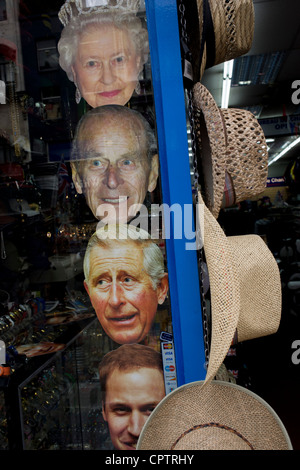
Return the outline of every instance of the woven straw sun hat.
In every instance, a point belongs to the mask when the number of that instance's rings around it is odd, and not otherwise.
[[[216,219],[205,205],[199,191],[197,210],[202,205],[204,209],[203,223],[200,229],[210,280],[212,329],[208,367],[205,380],[184,385],[169,393],[157,406],[144,425],[137,444],[137,450],[290,450],[292,446],[284,426],[272,408],[256,394],[236,384],[213,380],[221,365],[234,338],[239,342],[275,333],[279,327],[281,312],[281,287],[279,271],[276,261],[264,241],[257,235],[248,235],[227,237]]]
[[[232,195],[231,201],[224,205],[232,205],[258,195],[263,192],[266,186],[268,171],[268,154],[266,141],[262,128],[252,113],[242,109],[219,109],[213,97],[204,85],[197,83],[193,89],[193,107],[196,138],[200,152],[200,161],[202,169],[204,188],[204,200],[213,215],[217,217],[222,206],[224,207],[223,199],[225,188],[225,182],[229,179]]]
[[[213,381],[204,387],[202,381],[181,386],[164,397],[151,414],[141,432],[137,445],[137,450],[261,450],[292,450],[292,444],[283,423],[272,408],[261,398],[249,390],[235,384],[217,381]]]
[[[197,0],[197,4],[199,23],[200,47],[200,61],[199,70],[196,70],[197,79],[201,79],[205,69],[238,57],[247,53],[250,49],[252,44],[254,32],[254,11],[253,0]]]
[[[210,286],[211,318],[211,336],[208,366],[205,382],[212,380],[223,362],[230,347],[235,342],[241,342],[269,335],[276,333],[280,325],[282,300],[280,272],[275,258],[262,238],[255,234],[227,237],[218,222],[204,203],[202,196],[199,191],[197,208],[199,212],[203,206],[204,211],[203,226],[200,230],[207,266]]]

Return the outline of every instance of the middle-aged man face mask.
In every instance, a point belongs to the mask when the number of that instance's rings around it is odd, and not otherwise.
[[[77,192],[84,194],[88,205],[96,218],[101,219],[105,218],[105,222],[126,222],[135,216],[145,199],[147,191],[152,192],[156,187],[158,175],[158,155],[149,156],[148,142],[145,129],[142,124],[145,119],[138,113],[127,108],[112,105],[98,108],[85,118],[80,127],[75,138],[76,156],[78,162],[71,161],[73,179]],[[143,123],[148,126],[147,122]]]
[[[158,306],[164,302],[168,289],[168,276],[166,272],[155,289],[152,283],[152,280],[144,268],[144,256],[142,247],[137,245],[133,240],[127,240],[125,244],[115,240],[110,245],[105,247],[96,245],[92,247],[89,256],[89,274],[84,284],[101,325],[109,337],[119,344],[137,343],[142,341],[150,331]]]

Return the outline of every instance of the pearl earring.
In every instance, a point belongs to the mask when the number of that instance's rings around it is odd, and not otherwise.
[[[141,94],[141,88],[139,79],[136,83],[135,90],[136,94],[139,95]]]
[[[81,99],[81,94],[77,86],[76,84],[75,100],[78,105]]]

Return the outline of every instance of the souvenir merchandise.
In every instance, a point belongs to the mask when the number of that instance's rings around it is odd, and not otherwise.
[[[144,85],[145,75],[144,65],[148,62],[149,50],[148,33],[145,21],[138,13],[140,2],[135,0],[111,0],[107,1],[99,0],[94,1],[68,0],[62,6],[58,16],[63,26],[57,46],[59,64],[66,73],[70,81],[74,82],[75,88],[75,100],[78,105],[82,98],[93,108],[113,104],[126,105],[134,93],[134,97],[139,96]]]
[[[114,426],[114,415],[103,397],[114,392],[114,375],[109,367],[108,386],[100,374],[99,365],[106,354],[114,353],[117,376],[127,408],[142,400],[136,424],[139,431],[153,406],[165,395],[166,383],[171,390],[176,386],[177,372],[175,368],[172,317],[168,279],[166,241],[162,235],[162,216],[151,211],[150,204],[161,205],[163,201],[159,178],[160,171],[145,1],[136,0],[70,0],[34,5],[26,0],[7,11],[9,21],[0,22],[1,36],[9,32],[17,49],[16,64],[9,63],[5,48],[0,45],[1,85],[7,79],[8,102],[1,104],[0,122],[3,126],[0,145],[0,205],[5,215],[0,217],[0,293],[0,352],[0,450],[108,450],[135,450],[137,437],[130,434],[130,418],[124,426],[125,437],[120,438]],[[103,233],[100,241],[101,225],[123,223],[125,231],[121,238]],[[167,375],[162,364],[162,345],[168,345],[165,355]],[[78,161],[72,160],[74,147],[78,153]],[[126,366],[117,367],[120,356]],[[19,143],[28,141],[28,146],[21,149]]]

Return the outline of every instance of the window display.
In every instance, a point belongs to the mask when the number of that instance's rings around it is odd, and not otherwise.
[[[229,106],[229,88],[244,86],[245,80],[231,83],[235,59],[250,52],[254,31],[254,5],[252,0],[171,0],[52,0],[44,4],[36,0],[0,2],[0,450],[81,450],[134,451],[153,445],[171,449],[270,448],[291,448],[291,444],[281,422],[264,401],[244,388],[253,385],[239,353],[252,340],[275,336],[282,320],[282,277],[288,278],[284,290],[294,290],[292,270],[282,271],[286,251],[282,250],[278,261],[263,229],[265,220],[255,221],[254,229],[230,226],[230,218],[262,194],[261,215],[270,201],[264,196],[270,163],[264,131],[255,115],[243,107]],[[221,108],[202,80],[208,69],[224,63]],[[160,417],[168,429],[175,428],[178,434],[172,442],[158,437],[166,432]],[[251,425],[266,426],[261,434],[250,431],[244,412],[247,404]],[[274,423],[279,441],[263,439]],[[297,184],[297,159],[287,175]],[[179,418],[163,408],[175,402]],[[187,408],[183,396],[195,391]],[[233,397],[239,405],[232,422]],[[296,316],[296,294],[289,309]],[[178,428],[171,423],[173,417],[184,425]],[[283,207],[283,199],[278,192],[275,200]]]
[[[72,391],[65,387],[69,368],[79,367],[76,355],[79,348],[57,334],[76,328],[80,329],[80,337],[85,334],[84,322],[95,321],[98,325],[99,357],[94,359],[99,364],[104,352],[117,352],[122,345],[133,351],[126,356],[132,367],[134,363],[133,355],[138,351],[140,361],[144,350],[160,364],[159,368],[137,365],[139,372],[122,372],[130,390],[126,392],[125,407],[130,396],[142,399],[132,407],[138,407],[142,422],[166,393],[161,354],[162,331],[172,345],[172,320],[167,269],[167,255],[162,233],[162,215],[151,210],[151,202],[158,207],[163,203],[160,185],[159,158],[151,80],[151,63],[144,1],[58,1],[37,11],[35,3],[28,0],[19,6],[21,15],[10,19],[19,24],[20,31],[11,36],[20,47],[19,54],[22,62],[3,55],[10,99],[6,106],[12,120],[3,127],[1,139],[1,203],[3,210],[1,217],[1,287],[3,294],[0,338],[5,342],[7,361],[11,363],[10,391],[21,381],[21,407],[17,413],[20,431],[18,444],[12,442],[9,421],[7,432],[8,446],[29,449],[81,448],[92,445],[79,439],[79,424],[85,421],[80,389],[89,383],[83,376]],[[119,430],[111,416],[117,414],[110,403],[101,398],[97,405],[101,426],[111,434],[101,433],[93,444],[98,449],[114,446],[119,449],[135,448],[138,436],[126,426]],[[56,380],[47,382],[49,389],[39,390],[43,380],[39,374],[32,380],[17,379],[23,367],[27,371],[28,365],[35,376],[35,367]],[[70,423],[61,428],[60,415],[72,408]],[[101,394],[98,366],[88,365],[97,381],[95,388]],[[58,357],[56,365],[47,366],[51,357]],[[110,377],[106,389],[106,399],[109,395]],[[12,403],[5,392],[4,402]],[[176,382],[175,367],[171,379]],[[159,388],[153,385],[158,378]]]

